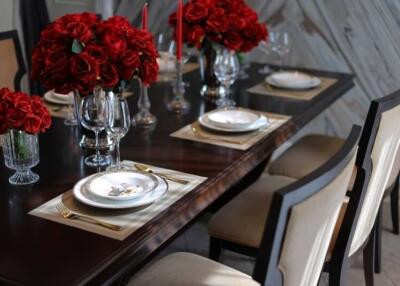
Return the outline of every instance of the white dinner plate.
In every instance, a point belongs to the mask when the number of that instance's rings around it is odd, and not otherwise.
[[[199,117],[198,121],[202,126],[212,130],[230,133],[247,132],[254,131],[259,129],[268,125],[269,122],[266,116],[262,115],[260,115],[260,117],[256,122],[249,126],[244,128],[226,128],[217,126],[212,123],[208,120],[208,118],[207,114],[203,115],[204,116]]]
[[[119,201],[102,198],[94,195],[85,188],[83,186],[87,180],[91,178],[90,176],[80,180],[73,188],[73,194],[75,199],[84,204],[94,207],[108,209],[124,209],[138,207],[146,205],[153,203],[166,194],[168,190],[168,186],[167,182],[163,179],[156,176],[158,183],[157,187],[151,192],[142,197],[136,199],[126,200]]]
[[[277,72],[270,75],[266,78],[266,82],[271,85],[276,87],[290,89],[296,89],[300,90],[314,88],[318,86],[322,83],[320,79],[314,76],[306,74],[301,72],[293,71],[287,71],[283,72]]]
[[[49,102],[52,103],[63,105],[71,105],[74,103],[73,94],[71,93],[67,95],[63,95],[55,93],[54,93],[52,89],[51,91],[47,91],[44,95],[44,99]]]
[[[112,200],[129,200],[142,197],[155,189],[158,184],[158,180],[153,174],[130,170],[120,170],[116,171],[107,171],[98,173],[85,182],[83,187],[96,196]]]
[[[207,113],[207,118],[210,123],[218,127],[232,129],[240,129],[247,128],[252,125],[259,120],[261,116],[260,113],[247,110],[239,108],[229,108],[227,109],[222,109]]]

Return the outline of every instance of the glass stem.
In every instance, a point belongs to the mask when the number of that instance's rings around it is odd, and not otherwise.
[[[116,165],[119,166],[120,164],[120,139],[118,139],[120,138],[116,139],[116,147],[115,145],[116,151]]]
[[[99,162],[100,160],[100,156],[99,141],[99,133],[97,130],[95,133],[95,137],[96,153],[96,161]]]
[[[139,112],[145,114],[149,112],[151,105],[148,96],[148,90],[147,86],[140,82],[140,89],[141,93],[139,98],[138,103]]]

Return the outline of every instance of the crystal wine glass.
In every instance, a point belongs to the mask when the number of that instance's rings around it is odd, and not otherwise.
[[[119,170],[123,168],[120,162],[120,140],[128,133],[130,125],[130,118],[128,105],[126,100],[123,98],[115,96],[107,97],[106,108],[106,114],[105,129],[107,133],[115,142],[115,148],[116,156],[115,163],[106,170]]]
[[[282,31],[274,31],[269,33],[268,43],[264,41],[260,42],[259,47],[262,51],[268,55],[275,52],[279,57],[279,63],[281,70],[285,66],[286,62],[287,55],[291,52],[291,44],[292,44],[290,36],[288,32]],[[267,66],[266,66],[258,71],[263,74],[268,74],[273,71]]]
[[[227,49],[221,49],[217,51],[217,55],[215,60],[214,65],[215,74],[218,79],[225,87],[226,93],[225,97],[219,99],[215,102],[219,108],[228,107],[236,106],[236,102],[230,98],[230,86],[234,83],[237,78],[239,74],[240,69],[239,64],[237,57],[234,52]]]
[[[94,94],[83,97],[81,103],[79,112],[82,125],[87,129],[93,131],[95,134],[96,154],[85,158],[85,165],[92,167],[97,167],[106,166],[110,164],[110,160],[108,156],[101,155],[99,148],[99,133],[105,128],[106,112],[106,103],[105,96],[100,92],[95,91]]]

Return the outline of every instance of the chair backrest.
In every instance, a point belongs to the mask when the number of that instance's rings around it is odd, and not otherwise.
[[[19,40],[17,31],[13,30],[12,31],[2,32],[0,34],[0,87],[8,87],[9,89],[19,91],[21,87],[21,81],[22,77],[25,73],[25,69]]]
[[[359,145],[359,152],[356,160],[357,174],[349,202],[333,253],[333,260],[342,260],[351,256],[363,247],[367,243],[375,222],[383,197],[386,188],[389,187],[390,179],[393,167],[397,168],[396,157],[398,153],[400,144],[400,90],[391,95],[372,101],[363,130]]]
[[[285,285],[292,286],[312,286],[317,285],[323,266],[333,232],[346,191],[350,180],[356,157],[356,148],[361,131],[361,127],[355,126],[339,151],[322,166],[307,176],[292,184],[274,193],[261,245],[253,274],[253,278],[263,285],[274,286]]]

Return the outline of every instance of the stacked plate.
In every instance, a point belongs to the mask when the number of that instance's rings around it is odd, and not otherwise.
[[[258,130],[259,128],[264,127],[268,124],[268,119],[263,115],[257,112],[249,110],[238,108],[228,108],[226,109],[219,109],[208,113],[200,117],[198,121],[201,125],[205,127],[216,131],[227,132],[246,132]]]
[[[63,94],[55,93],[54,90],[53,90],[46,92],[44,95],[44,99],[49,102],[51,103],[63,105],[71,105],[74,103],[73,94],[72,92],[68,94]]]
[[[164,179],[149,173],[137,171],[123,170],[118,171],[107,171],[95,174],[81,180],[74,186],[73,193],[74,197],[80,202],[93,207],[112,209],[121,209],[137,207],[150,204],[156,201],[168,191],[168,185]]]
[[[321,80],[314,76],[304,73],[296,71],[285,71],[283,72],[277,72],[272,74],[266,78],[266,82],[271,85],[276,87],[281,88],[296,90],[302,90],[309,89],[317,87],[321,84]]]

